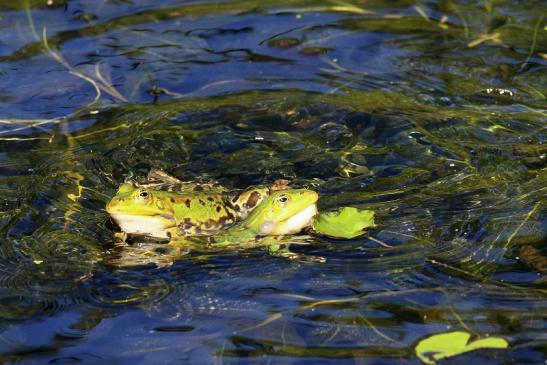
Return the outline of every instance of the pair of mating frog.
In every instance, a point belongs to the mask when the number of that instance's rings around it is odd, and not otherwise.
[[[230,192],[215,183],[203,183],[182,181],[161,170],[152,169],[145,182],[126,182],[119,187],[117,193],[105,208],[126,235],[137,235],[168,240],[172,243],[196,241],[214,246],[236,245],[240,247],[254,246],[261,238],[294,234],[311,225],[314,217],[317,213],[316,203],[319,195],[313,190],[289,188],[287,180],[278,180],[269,186],[253,186],[238,192]]]

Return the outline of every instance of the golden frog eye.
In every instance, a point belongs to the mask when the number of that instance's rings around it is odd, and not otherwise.
[[[147,191],[143,190],[142,189],[139,193],[139,197],[144,198],[142,199],[147,199],[149,197],[149,193]]]

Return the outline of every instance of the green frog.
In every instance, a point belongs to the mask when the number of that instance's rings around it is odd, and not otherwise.
[[[196,236],[207,236],[226,229],[238,221],[246,218],[252,210],[258,206],[273,191],[286,189],[288,181],[278,180],[269,186],[254,186],[238,192],[227,192],[225,188],[211,182],[206,183],[184,182],[160,170],[152,169],[145,182],[126,182],[119,187],[117,193],[106,206],[107,211],[125,234],[141,235],[156,238],[169,240],[173,237]]]
[[[266,247],[270,254],[291,259],[303,259],[307,261],[325,262],[324,258],[319,256],[301,255],[290,251],[289,246],[295,243],[307,243],[306,237],[292,238],[288,241],[285,236],[299,233],[305,228],[312,226],[313,220],[317,213],[316,203],[319,195],[314,191],[306,189],[290,189],[274,192],[270,195],[246,218],[227,230],[211,237],[211,246],[217,248],[230,247],[247,248],[260,246]]]
[[[279,180],[269,186],[255,186],[235,193],[211,183],[182,182],[155,172],[153,177],[142,183],[128,182],[121,185],[116,195],[106,206],[108,212],[125,233],[169,240],[169,245],[150,246],[144,242],[131,246],[124,246],[119,264],[125,265],[131,262],[140,264],[155,262],[159,265],[170,264],[175,259],[192,249],[224,249],[228,247],[245,248],[260,246],[267,247],[270,252],[292,258],[299,256],[288,251],[288,244],[304,242],[309,243],[304,236],[288,238],[288,235],[296,234],[308,227],[310,232],[337,238],[352,238],[363,234],[363,229],[374,225],[374,212],[345,206],[337,212],[329,212],[318,214],[316,206],[318,194],[312,190],[289,188],[287,180]]]
[[[196,192],[176,192],[150,189],[130,183],[124,183],[119,188],[115,196],[106,206],[106,210],[125,233],[168,239],[172,237],[210,235],[232,226],[237,220],[244,219],[269,193],[269,188],[264,186],[253,187],[238,193],[228,194],[213,190]]]
[[[317,213],[316,203],[318,199],[318,194],[314,191],[306,189],[288,189],[274,192],[264,199],[257,208],[250,213],[248,217],[227,230],[219,233],[213,237],[213,244],[217,245],[246,242],[244,241],[251,241],[263,236],[279,236],[295,234],[300,232],[303,228],[311,226],[312,220]]]
[[[318,199],[318,194],[312,190],[302,189],[285,189],[271,192],[248,216],[230,227],[223,230],[219,230],[208,236],[201,235],[178,235],[172,237],[168,245],[147,245],[135,247],[131,246],[126,246],[122,249],[121,256],[111,263],[124,266],[135,264],[154,263],[159,266],[168,266],[175,260],[193,249],[201,250],[205,248],[209,250],[232,248],[266,247],[270,253],[289,258],[300,258],[301,256],[290,251],[288,246],[292,243],[303,242],[304,236],[299,240],[291,239],[289,243],[283,236],[299,233],[302,229],[311,226],[313,218],[317,212],[316,203]],[[320,257],[305,256],[306,260],[325,261]],[[145,224],[150,219],[150,215],[143,215],[141,223]],[[196,214],[195,219],[201,219]]]

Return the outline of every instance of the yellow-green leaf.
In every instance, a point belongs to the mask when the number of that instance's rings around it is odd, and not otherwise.
[[[342,238],[353,238],[363,234],[363,229],[374,226],[374,212],[369,210],[361,210],[354,207],[343,207],[337,211],[322,213],[317,215],[313,223],[313,228],[316,232],[333,237]]]
[[[457,332],[443,333],[434,335],[421,340],[415,348],[416,355],[426,364],[431,365],[435,365],[436,361],[461,354],[478,349],[489,348],[504,349],[508,347],[508,343],[505,339],[498,337],[489,337],[469,342],[470,334],[463,331],[455,331]]]

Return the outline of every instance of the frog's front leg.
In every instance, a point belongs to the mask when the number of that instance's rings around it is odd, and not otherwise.
[[[127,233],[123,231],[114,233],[114,251],[116,256],[108,261],[111,264],[118,266],[137,266],[150,264],[154,264],[159,267],[166,267],[171,266],[174,262],[190,252],[190,245],[184,243],[187,237],[181,236],[178,227],[171,227],[162,232],[158,237],[145,237]]]
[[[293,260],[295,259],[299,259],[300,255],[291,251],[290,250],[288,245],[282,244],[272,244],[267,246],[267,250],[269,254],[276,256],[282,257]]]
[[[141,254],[144,261],[155,264],[158,268],[169,267],[176,261],[190,252],[190,249],[178,240],[175,240],[168,243],[155,244],[145,247],[141,248]]]
[[[179,226],[173,226],[175,227],[168,228],[165,230],[165,234],[166,236],[169,240],[169,244],[173,243],[171,242],[176,242],[180,240],[181,234],[181,230]]]
[[[177,260],[189,252],[189,250],[182,245],[167,243],[136,242],[130,245],[126,244],[120,245],[112,251],[113,255],[108,259],[108,263],[112,265],[126,267],[153,264],[160,268],[170,266]]]
[[[296,253],[290,250],[290,243],[281,243],[279,237],[264,237],[262,243],[267,243],[267,251],[272,255],[286,258],[292,260],[299,260],[303,261],[324,263],[327,260],[323,257],[310,255],[300,254]]]

